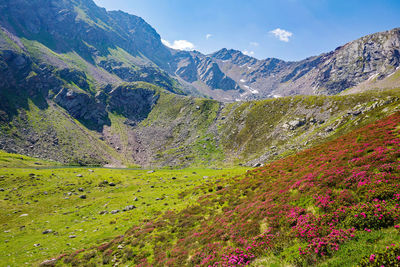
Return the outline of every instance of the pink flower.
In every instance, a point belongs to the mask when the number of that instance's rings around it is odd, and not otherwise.
[[[375,261],[375,257],[377,257],[373,254],[371,254],[369,260],[370,262],[374,262]]]

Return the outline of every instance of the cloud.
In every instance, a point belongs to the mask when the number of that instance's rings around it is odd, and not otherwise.
[[[206,38],[207,40],[211,38],[213,35],[211,34],[206,34]]]
[[[244,50],[243,53],[244,54],[248,56],[254,56],[255,52],[254,54],[254,51],[252,51]]]
[[[172,45],[169,41],[162,39],[161,38],[162,43],[166,46],[177,50],[193,50],[195,47],[196,46],[192,43],[186,40],[175,40]]]
[[[259,43],[257,42],[250,42],[250,45],[256,47],[260,46],[259,45]]]
[[[293,33],[279,28],[275,28],[277,29],[270,31],[270,33],[274,34],[279,40],[285,42],[289,42],[289,38],[292,37]]]

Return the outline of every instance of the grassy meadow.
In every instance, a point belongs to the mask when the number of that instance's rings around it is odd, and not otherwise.
[[[86,168],[51,166],[52,162],[46,162],[23,156],[1,152],[0,157],[0,266],[11,266],[36,265],[52,257],[101,244],[123,234],[135,224],[155,218],[166,210],[178,211],[195,202],[202,193],[193,191],[188,196],[180,197],[180,193],[192,189],[205,182],[212,182],[221,177],[235,176],[245,172],[246,168],[222,169],[192,169],[172,170],[168,169],[152,170],[128,169]]]

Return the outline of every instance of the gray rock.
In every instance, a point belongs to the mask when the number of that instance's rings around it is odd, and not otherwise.
[[[125,211],[129,211],[137,208],[135,207],[137,206],[131,205],[127,206],[122,210]]]

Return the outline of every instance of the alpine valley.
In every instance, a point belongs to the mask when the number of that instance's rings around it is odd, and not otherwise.
[[[225,48],[208,55],[195,51],[174,50],[164,45],[159,34],[140,17],[119,11],[108,11],[89,0],[0,0],[0,266],[330,266],[400,266],[400,164],[400,28],[372,34],[350,42],[332,51],[298,61],[289,62],[274,58],[260,60],[235,50]]]

